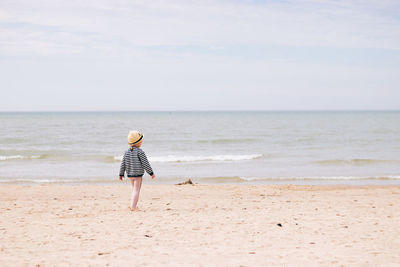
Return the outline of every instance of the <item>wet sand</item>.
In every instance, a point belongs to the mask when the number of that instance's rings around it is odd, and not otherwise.
[[[131,213],[128,209],[131,188],[127,181],[120,185],[103,186],[97,185],[38,185],[34,186],[0,185],[0,266],[55,266],[59,265],[160,266],[350,266],[400,266],[400,186],[366,186],[362,187],[332,186],[299,186],[281,185],[277,186],[261,185],[143,185],[139,204],[141,211]]]

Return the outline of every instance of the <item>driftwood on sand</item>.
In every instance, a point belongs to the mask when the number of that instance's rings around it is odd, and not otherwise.
[[[190,180],[192,179],[189,179],[185,181],[177,184],[175,185],[180,185],[193,184],[191,185],[195,184]]]

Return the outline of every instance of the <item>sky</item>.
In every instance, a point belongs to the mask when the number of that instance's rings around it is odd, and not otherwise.
[[[400,0],[302,0],[296,1],[226,0],[166,0],[162,1],[94,0],[70,1],[50,0],[0,0],[0,111],[99,111],[204,110],[369,110],[400,109]]]

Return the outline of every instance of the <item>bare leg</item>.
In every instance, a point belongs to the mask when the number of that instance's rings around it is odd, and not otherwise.
[[[132,212],[133,211],[137,209],[137,204],[142,183],[142,177],[137,177],[139,178],[130,178],[133,189],[132,192],[130,208]]]

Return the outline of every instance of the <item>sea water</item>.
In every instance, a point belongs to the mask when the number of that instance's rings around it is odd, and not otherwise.
[[[400,111],[255,111],[211,112],[64,112],[0,113],[0,183],[117,183],[121,158],[128,146],[127,137],[129,130],[139,129],[145,135],[142,148],[146,153],[157,177],[153,182],[147,175],[146,183],[176,183],[189,178],[198,183],[230,183],[275,184],[280,183],[299,184],[400,184]]]

